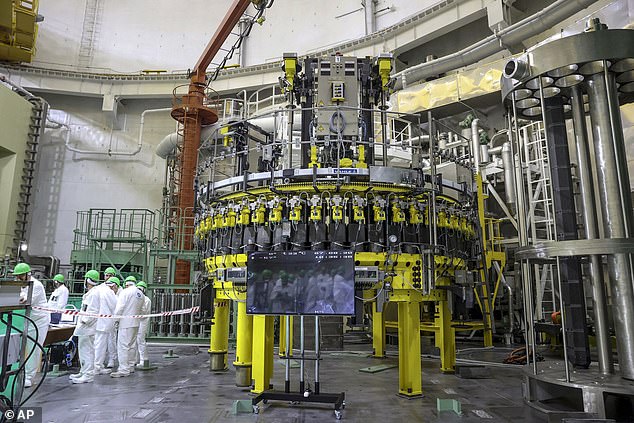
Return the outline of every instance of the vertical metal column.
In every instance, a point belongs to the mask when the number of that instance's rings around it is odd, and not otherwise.
[[[402,301],[398,303],[398,331],[399,373],[399,394],[409,397],[421,395],[422,391],[421,368],[420,323],[420,304],[415,301]]]
[[[572,86],[571,91],[571,101],[576,150],[578,162],[578,170],[583,213],[583,219],[587,239],[599,239],[597,218],[595,210],[596,203],[594,194],[593,175],[591,164],[583,99],[583,94],[579,86]],[[605,282],[603,276],[603,268],[600,255],[591,255],[589,266],[589,275],[591,280],[598,361],[601,373],[605,374],[614,373],[610,338],[605,290]]]
[[[369,59],[361,59],[359,63],[361,70],[361,80],[365,87],[365,88],[361,90],[361,119],[363,123],[363,130],[361,134],[361,145],[365,146],[366,152],[365,162],[369,165],[374,165],[374,149],[375,145],[374,130],[374,125],[373,98],[370,103],[371,95],[371,81],[370,77],[371,69],[371,63]]]
[[[578,239],[577,223],[573,189],[572,176],[570,170],[570,157],[565,123],[562,97],[544,98],[543,89],[540,81],[540,95],[542,102],[543,117],[548,149],[556,233],[556,241],[573,240]],[[581,273],[581,264],[578,257],[563,257],[558,260],[558,273],[561,301],[563,305],[562,314],[562,327],[566,340],[567,357],[574,367],[587,368],[591,361],[586,320],[586,313],[584,289]]]
[[[293,316],[280,316],[279,335],[279,343],[278,354],[281,358],[287,355],[290,357],[294,356],[293,355]],[[284,344],[287,337],[287,329],[288,331],[289,345]]]
[[[210,370],[215,371],[227,369],[228,336],[229,334],[229,301],[223,300],[215,299],[214,304],[214,323],[211,328],[211,336],[209,353],[210,355]]]
[[[372,323],[373,345],[373,357],[380,358],[385,358],[385,320],[383,311],[378,311],[377,305],[377,301],[372,301]]]
[[[520,247],[526,247],[528,244],[528,225],[525,211],[527,210],[526,192],[524,186],[523,171],[524,167],[521,153],[523,146],[518,126],[518,121],[516,99],[516,95],[513,91],[512,98],[513,123],[509,119],[509,125],[513,124],[513,132],[516,138],[517,156],[518,161],[515,176],[518,189],[517,208],[519,230],[518,235]],[[522,279],[522,283],[524,304],[525,329],[526,333],[525,340],[528,359],[530,363],[532,353],[532,363],[533,373],[537,374],[536,355],[536,344],[534,326],[533,295],[529,264],[522,261],[519,262]],[[511,140],[511,148],[514,145]]]
[[[437,223],[436,219],[437,215],[436,204],[436,182],[435,143],[435,128],[431,111],[429,111],[427,115],[428,120],[429,142],[429,154],[431,178],[431,205],[428,201],[427,211],[428,217],[430,242],[431,246],[429,250],[428,261],[430,279],[428,285],[428,289],[435,289],[436,276],[435,255],[438,242],[437,233]]]
[[[440,349],[441,365],[441,371],[445,373],[451,373],[455,372],[456,357],[455,330],[451,325],[452,315],[449,306],[451,292],[447,292],[447,299],[436,302],[436,312],[435,325],[439,328],[435,335],[435,345]]]
[[[305,383],[304,379],[305,369],[305,344],[304,317],[302,314],[300,317],[300,387],[299,391],[303,393],[305,390]]]
[[[254,383],[252,393],[260,393],[272,387],[270,383],[273,371],[273,349],[274,343],[273,336],[274,316],[256,315],[253,318],[253,345],[252,356],[254,359],[252,363],[252,372]]]
[[[380,112],[381,125],[382,137],[382,166],[388,166],[388,146],[389,138],[387,128],[387,119],[386,112],[387,108],[385,96],[385,93],[381,93],[381,105],[379,106]]]
[[[279,328],[278,351],[278,357],[283,358],[286,354],[286,332],[287,326],[286,324],[287,316],[281,315],[279,318]]]
[[[317,60],[313,58],[307,58],[304,62],[304,69],[306,85],[303,90],[304,94],[304,100],[301,104],[301,158],[300,162],[302,168],[307,168],[310,161],[310,150],[311,132],[313,117],[313,95],[314,73],[312,65]]]
[[[314,376],[315,383],[314,390],[315,394],[319,394],[320,392],[319,370],[320,352],[320,339],[319,316],[315,316],[315,326],[314,330],[315,334],[315,367],[314,365],[315,372]]]
[[[605,238],[626,238],[631,235],[628,229],[632,220],[632,209],[627,164],[624,160],[624,143],[622,125],[620,117],[611,116],[611,112],[620,110],[616,101],[616,88],[613,75],[609,73],[599,73],[589,77],[587,88],[597,169],[597,177],[599,192],[599,202],[597,206],[602,208]],[[634,293],[632,283],[632,272],[629,254],[621,253],[608,256],[608,270],[610,278],[614,313],[613,311],[620,373],[624,379],[634,380]]]
[[[294,112],[295,106],[291,102],[287,107],[288,111],[287,134],[288,134],[287,147],[288,160],[287,164],[287,168],[293,168],[293,132],[294,116]]]
[[[288,315],[284,320],[285,332],[284,340],[285,350],[285,392],[288,393],[290,392],[290,357],[288,354],[290,347],[290,319]]]
[[[177,336],[176,329],[176,317],[178,316],[172,315],[169,318],[169,335],[167,336],[173,337]],[[169,303],[169,310],[175,310],[176,308],[176,295],[174,292],[170,292],[169,295],[168,299]]]
[[[236,355],[234,363],[236,370],[236,386],[251,386],[251,380],[252,351],[253,347],[253,316],[246,313],[246,302],[240,300],[237,304],[238,313],[237,314],[237,327],[236,350]]]

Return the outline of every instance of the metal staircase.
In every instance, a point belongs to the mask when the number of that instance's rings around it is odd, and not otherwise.
[[[37,159],[39,143],[46,123],[46,118],[48,110],[48,104],[37,98],[30,98],[29,100],[33,105],[30,119],[28,136],[23,167],[22,181],[20,185],[20,198],[18,202],[18,207],[12,252],[12,257],[17,257],[21,243],[27,239],[27,234],[29,219],[33,197],[34,181],[37,168]]]

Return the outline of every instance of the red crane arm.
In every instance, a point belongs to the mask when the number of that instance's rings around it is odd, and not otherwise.
[[[205,83],[205,74],[207,69],[214,57],[220,49],[252,1],[253,0],[235,0],[198,60],[194,67],[191,77],[193,82]]]

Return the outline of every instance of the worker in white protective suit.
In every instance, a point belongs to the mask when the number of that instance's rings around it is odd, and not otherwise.
[[[116,309],[114,314],[123,317],[119,318],[119,325],[117,343],[119,366],[116,372],[111,373],[111,377],[115,378],[129,376],[134,370],[136,355],[136,350],[134,347],[139,326],[139,319],[128,317],[140,314],[144,303],[144,295],[136,286],[136,278],[133,276],[128,276],[125,281],[126,285],[117,301]]]
[[[95,344],[95,367],[94,369],[95,375],[102,374],[109,374],[112,370],[105,367],[109,338],[115,327],[115,320],[108,318],[99,318],[96,325]],[[94,288],[95,294],[99,296],[99,314],[113,315],[116,306],[117,298],[114,292],[119,282],[118,278],[113,276],[109,278],[102,284]]]
[[[71,382],[77,384],[94,382],[94,373],[95,351],[94,346],[97,322],[98,318],[94,317],[80,315],[73,335],[78,337],[78,345],[80,364],[80,369],[79,373],[70,375]],[[95,314],[99,313],[99,293],[95,292],[95,288],[99,281],[99,273],[95,270],[89,270],[85,275],[85,280],[84,287],[86,291],[82,298],[81,311],[86,313]]]
[[[48,307],[52,309],[63,310],[66,306],[68,301],[69,293],[68,289],[65,285],[65,280],[63,274],[57,274],[53,277],[53,281],[55,285],[55,289],[51,295],[48,302]],[[61,313],[51,313],[51,324],[58,324],[61,319]]]
[[[42,350],[40,347],[36,346],[33,340],[37,340],[37,342],[42,348],[47,335],[50,322],[50,313],[42,310],[31,309],[30,318],[35,322],[35,327],[30,322],[28,326],[28,333],[30,338],[27,342],[27,347],[25,354],[29,354],[31,350],[35,348],[35,350],[26,363],[25,368],[25,378],[24,387],[31,387],[40,363]],[[17,280],[24,283],[20,295],[20,303],[26,303],[28,300],[28,293],[29,289],[28,280],[32,281],[32,285],[31,306],[46,308],[47,304],[46,296],[44,287],[40,281],[31,276],[31,271],[30,266],[26,263],[18,263],[15,267],[13,273]]]
[[[108,361],[106,367],[110,369],[114,368],[117,362],[117,330],[116,325],[110,333],[108,341],[107,351],[107,355]],[[112,267],[108,267],[104,272],[104,278],[107,282],[111,277],[116,277],[116,270]],[[114,291],[117,298],[120,294],[122,290],[122,286],[123,282],[118,278],[115,279],[118,283]]]
[[[150,318],[146,318],[140,319],[138,332],[136,340],[137,348],[137,365],[142,366],[147,357],[146,346],[146,340],[147,330]],[[142,315],[146,315],[151,313],[151,301],[146,293],[147,285],[144,281],[139,281],[136,286],[144,295],[144,303],[141,312]]]

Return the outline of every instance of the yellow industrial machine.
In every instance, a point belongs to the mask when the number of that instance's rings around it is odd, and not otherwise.
[[[399,393],[408,397],[422,395],[420,331],[433,332],[441,354],[441,370],[452,373],[455,366],[455,331],[483,330],[485,345],[492,345],[493,302],[501,281],[493,279],[493,266],[505,267],[505,255],[498,243],[500,236],[496,221],[485,217],[482,181],[477,169],[456,160],[452,165],[461,168],[461,180],[442,179],[435,168],[437,135],[431,115],[428,134],[416,133],[411,143],[411,161],[407,167],[394,167],[390,162],[391,136],[386,125],[391,118],[410,119],[418,129],[422,125],[418,116],[388,114],[386,104],[390,92],[392,59],[389,55],[360,59],[338,55],[324,58],[306,58],[301,64],[294,54],[285,54],[282,83],[292,107],[271,113],[276,124],[269,133],[261,125],[266,116],[220,125],[215,140],[205,147],[214,152],[206,168],[199,168],[198,214],[195,233],[214,298],[214,323],[211,334],[210,363],[212,371],[227,367],[228,329],[231,302],[237,309],[236,382],[258,394],[270,388],[273,371],[274,329],[275,315],[247,315],[248,254],[258,251],[354,251],[357,300],[356,319],[362,319],[366,310],[372,319],[374,356],[384,357],[386,325],[398,327]],[[386,322],[383,313],[386,302],[397,303],[398,322]],[[218,169],[233,169],[234,176],[221,180],[213,177]],[[456,311],[457,304],[475,311],[476,320]],[[280,337],[281,354],[285,354],[284,333]],[[286,318],[282,317],[281,331],[287,330]]]
[[[31,62],[33,56],[35,52],[35,44],[38,26],[38,0],[0,0],[0,60],[16,62]]]

